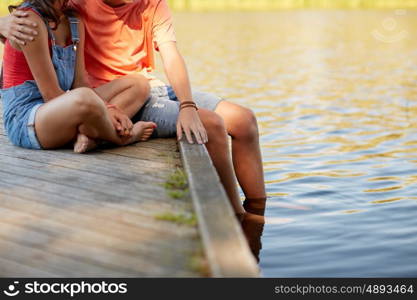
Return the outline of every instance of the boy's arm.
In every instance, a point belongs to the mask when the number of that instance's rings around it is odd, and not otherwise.
[[[14,10],[10,15],[0,18],[0,38],[3,43],[6,38],[16,43],[23,46],[28,42],[33,40],[38,34],[37,28],[39,23],[33,21],[28,18],[28,12],[20,10]]]
[[[152,30],[153,40],[155,47],[160,53],[162,58],[166,76],[174,90],[178,99],[182,102],[187,101],[192,101],[192,95],[188,75],[184,61],[177,48],[175,35],[172,22],[172,16],[166,0],[159,0],[157,5],[152,22]],[[177,135],[180,140],[184,131],[188,142],[193,143],[192,134],[196,137],[198,143],[203,143],[207,142],[207,134],[196,110],[191,107],[186,107],[180,111],[177,123]]]
[[[48,32],[46,26],[39,26],[39,37],[33,41],[29,42],[24,46],[19,46],[12,42],[14,47],[20,48],[23,52],[38,87],[45,102],[47,102],[65,93],[60,87],[53,64],[52,64],[48,42]],[[35,22],[42,22],[39,16],[33,12],[29,12],[28,20]]]
[[[180,102],[189,101],[193,101],[187,69],[183,58],[179,52],[175,42],[167,42],[159,45],[159,51],[161,55],[166,75],[176,95]],[[177,134],[179,141],[182,137],[182,133],[184,132],[189,143],[194,143],[191,134],[195,136],[199,144],[206,143],[208,140],[206,131],[202,123],[196,110],[191,107],[180,110],[180,111],[177,123]]]

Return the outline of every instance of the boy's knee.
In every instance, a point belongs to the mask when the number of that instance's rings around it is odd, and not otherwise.
[[[129,82],[130,87],[132,91],[132,96],[133,101],[141,102],[142,104],[149,98],[150,94],[150,87],[149,80],[145,77],[143,75],[137,74],[134,74],[126,76],[126,80],[130,81]]]
[[[213,112],[209,111],[204,111],[204,112],[200,114],[201,118],[201,119],[206,130],[209,138],[209,141],[215,139],[220,139],[224,140],[225,137],[227,137],[227,133],[225,124],[222,118],[217,114]]]
[[[73,90],[73,97],[74,95],[73,102],[74,110],[77,111],[80,117],[95,116],[103,114],[104,103],[102,101],[92,89],[88,88],[80,88]]]
[[[240,120],[242,126],[256,126],[257,124],[257,120],[254,112],[250,109],[243,106],[238,105],[235,110],[236,115],[236,119]]]
[[[237,115],[236,119],[238,124],[235,124],[234,129],[234,136],[242,139],[246,139],[250,140],[258,136],[258,128],[257,119],[255,113],[250,109],[249,109],[242,106],[236,111]]]

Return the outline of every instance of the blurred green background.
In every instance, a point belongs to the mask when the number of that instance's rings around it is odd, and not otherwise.
[[[236,10],[245,10],[250,11],[287,9],[306,8],[417,8],[417,0],[167,0],[172,9],[178,11],[213,11]],[[19,2],[19,0],[1,0],[0,9],[3,13],[7,10],[7,6],[11,3]]]

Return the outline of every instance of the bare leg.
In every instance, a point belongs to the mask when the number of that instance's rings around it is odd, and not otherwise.
[[[104,101],[115,105],[124,112],[131,118],[139,111],[149,97],[150,91],[149,80],[139,74],[135,74],[122,77],[114,80],[95,89],[95,91]]]
[[[92,139],[100,139],[114,143],[118,145],[124,145],[138,141],[143,137],[143,133],[156,125],[151,122],[139,122],[134,125],[133,134],[132,138],[121,138],[117,133],[109,117],[108,111],[103,102],[91,89],[84,88],[80,88],[67,93],[41,106],[36,114],[35,125],[37,136],[43,148],[52,149],[60,147],[73,140],[79,132]]]
[[[148,98],[150,92],[149,81],[143,75],[137,74],[122,77],[118,79],[114,80],[95,89],[95,91],[104,101],[115,105],[128,115],[130,118],[134,116],[144,104]],[[80,133],[79,132],[74,147],[74,151],[78,153],[89,151],[97,147],[97,142]]]
[[[74,144],[74,152],[79,153],[84,153],[90,151],[94,149],[98,146],[98,142],[94,140],[89,138],[85,135],[84,134],[78,133],[76,140]]]
[[[239,196],[232,163],[228,145],[228,138],[225,126],[223,120],[215,113],[204,109],[200,109],[199,112],[200,117],[207,131],[208,137],[208,142],[206,146],[223,185],[234,209],[236,214],[243,214],[244,212]]]
[[[234,167],[238,181],[244,193],[247,198],[266,198],[263,167],[259,141],[259,137],[256,117],[252,111],[239,105],[224,101],[220,102],[215,111],[223,118],[228,133],[232,139],[232,150]]]
[[[74,144],[74,152],[79,153],[84,153],[90,151],[94,149],[98,146],[98,142],[96,140],[92,139],[81,133],[78,133],[76,140]],[[138,141],[139,141],[143,142],[148,140],[151,136],[155,128],[155,126],[150,126],[148,123],[148,126],[144,126],[143,131]]]

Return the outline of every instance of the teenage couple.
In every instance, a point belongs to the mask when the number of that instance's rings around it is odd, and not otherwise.
[[[0,18],[0,34],[5,39],[2,94],[4,127],[11,142],[18,146],[33,149],[55,149],[71,144],[76,152],[81,153],[95,148],[98,141],[105,141],[120,145],[125,145],[146,140],[151,137],[184,137],[192,144],[194,136],[198,143],[205,144],[236,214],[241,217],[247,212],[263,216],[266,197],[257,123],[252,111],[237,104],[231,103],[208,93],[192,92],[184,60],[177,49],[171,14],[165,0],[25,0],[18,6],[10,6],[11,15]],[[160,53],[170,86],[163,83],[151,75],[154,68],[154,49]],[[246,197],[242,206],[235,181],[235,174]],[[228,146],[228,134],[232,139],[232,156]]]

